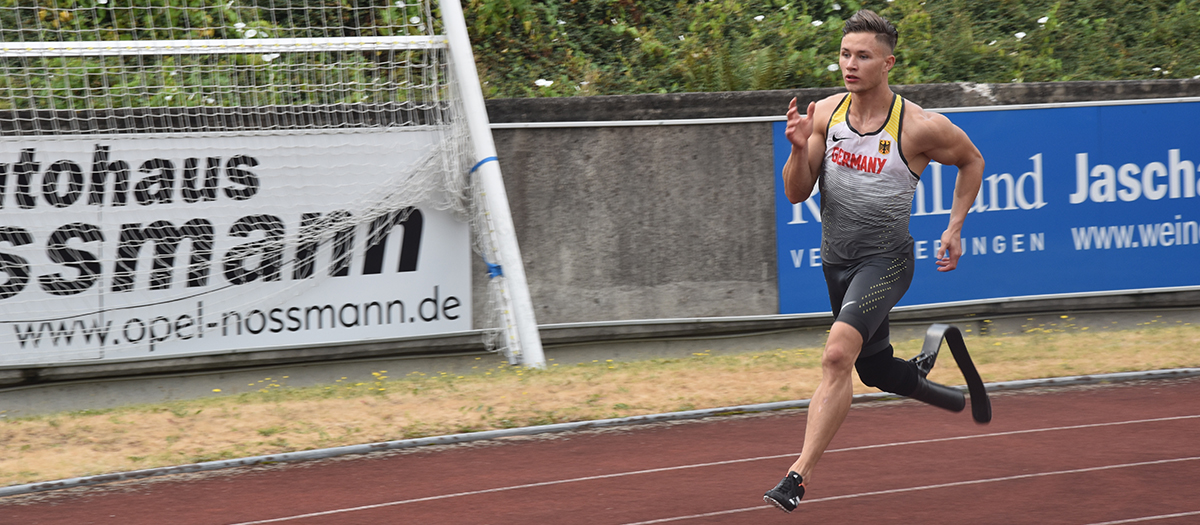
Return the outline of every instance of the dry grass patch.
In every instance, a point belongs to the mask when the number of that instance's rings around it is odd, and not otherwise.
[[[551,365],[547,370],[526,370],[504,366],[467,376],[414,374],[398,380],[379,370],[370,381],[291,389],[284,378],[264,378],[259,392],[200,400],[6,420],[0,421],[0,439],[6,444],[0,455],[0,484],[16,484],[180,464],[453,433],[808,398],[819,381],[819,348],[799,348],[716,356],[704,350],[686,358],[626,362],[600,361],[572,366]],[[1200,326],[1149,326],[1138,330],[1099,332],[1084,329],[1031,327],[1023,333],[966,338],[981,373],[987,382],[1125,371],[1200,366]],[[949,384],[963,383],[948,354],[931,375],[934,380]],[[897,343],[897,356],[912,356],[919,351],[921,340]],[[856,393],[874,391],[858,383]]]

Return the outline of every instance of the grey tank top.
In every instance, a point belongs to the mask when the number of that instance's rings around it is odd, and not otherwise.
[[[826,147],[820,180],[822,235],[822,259],[828,264],[848,264],[870,257],[912,257],[914,242],[908,227],[913,197],[919,177],[911,171],[901,152],[900,142],[905,100],[896,94],[885,125],[874,132],[861,133],[850,125],[847,116],[853,99],[848,93],[839,103],[831,118],[826,130]]]

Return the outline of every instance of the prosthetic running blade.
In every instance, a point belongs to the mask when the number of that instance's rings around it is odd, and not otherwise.
[[[967,384],[971,406],[973,419],[980,424],[986,424],[991,421],[992,415],[990,400],[985,386],[969,354],[960,330],[953,325],[937,323],[930,326],[926,333],[921,352],[915,360],[921,360],[921,356],[930,356],[935,359],[943,340],[945,340]],[[928,368],[932,368],[931,361]]]

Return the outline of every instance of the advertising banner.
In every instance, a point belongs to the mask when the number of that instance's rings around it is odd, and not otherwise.
[[[452,215],[421,203],[388,209],[388,198],[407,182],[399,175],[431,153],[440,137],[434,130],[397,130],[195,137],[114,135],[94,137],[11,138],[0,143],[0,361],[1,365],[147,358],[355,342],[471,330],[470,230]]]
[[[1154,290],[1200,288],[1200,199],[1197,195],[1200,143],[1195,128],[1200,118],[1200,101],[1146,101],[1089,105],[981,109],[945,112],[945,116],[965,131],[986,158],[982,187],[961,231],[964,254],[954,272],[937,272],[934,257],[949,216],[958,169],[932,163],[921,175],[912,208],[910,230],[915,240],[916,275],[900,306],[992,301],[1026,297]],[[783,121],[773,127],[774,143],[780,314],[828,312],[830,307],[821,267],[820,194],[794,206],[786,200],[782,184],[782,169],[790,152]]]

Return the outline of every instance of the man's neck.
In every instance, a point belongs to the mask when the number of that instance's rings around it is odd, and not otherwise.
[[[881,117],[879,115],[885,115],[890,111],[894,94],[886,82],[868,91],[858,92],[851,95],[853,103],[850,108],[850,113],[856,122],[871,121]]]

